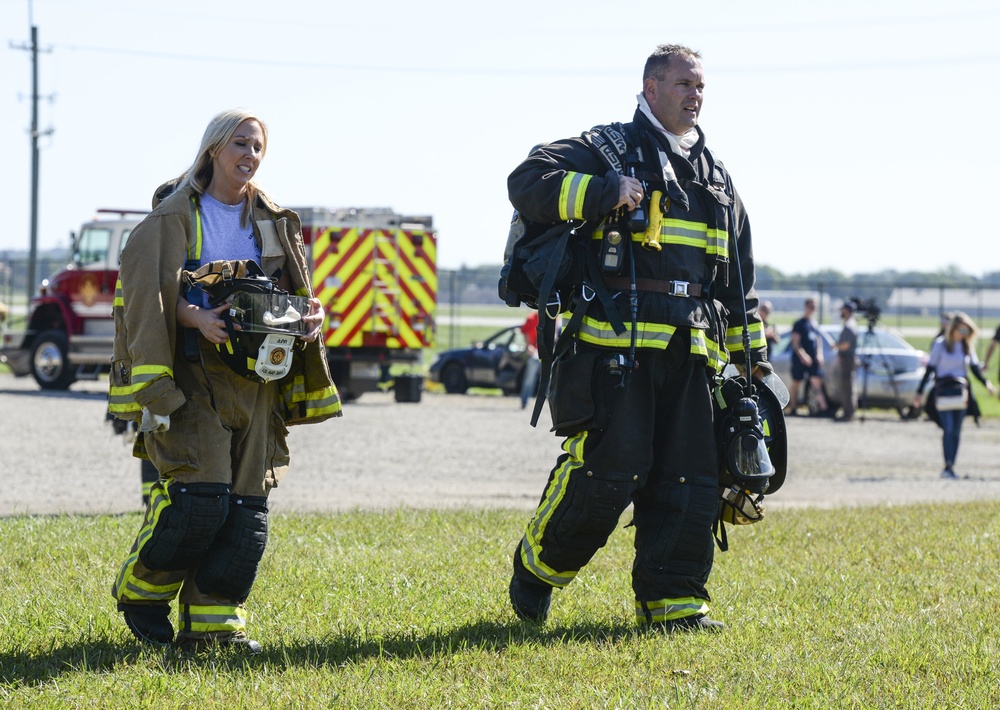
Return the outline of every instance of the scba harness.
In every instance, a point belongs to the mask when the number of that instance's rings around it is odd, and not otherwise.
[[[251,381],[262,383],[284,377],[290,370],[299,337],[309,330],[302,316],[308,313],[308,298],[294,296],[276,287],[276,280],[266,276],[258,264],[253,260],[211,261],[195,271],[183,271],[183,277],[189,292],[199,290],[207,294],[209,306],[213,308],[228,302],[230,308],[222,314],[229,336],[226,343],[216,345],[221,358],[234,372]]]

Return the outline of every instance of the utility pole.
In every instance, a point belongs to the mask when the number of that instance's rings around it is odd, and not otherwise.
[[[32,122],[31,127],[32,155],[30,239],[29,259],[27,279],[28,298],[34,296],[36,287],[36,273],[38,218],[39,151],[38,142],[39,136],[52,134],[52,128],[40,133],[38,125],[38,55],[37,26],[31,25],[31,46],[14,46],[15,49],[30,50],[32,57]]]

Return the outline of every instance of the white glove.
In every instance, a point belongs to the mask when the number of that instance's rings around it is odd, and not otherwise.
[[[142,408],[142,418],[138,430],[140,433],[147,432],[156,432],[169,430],[170,424],[170,420],[169,415],[155,415],[146,408]]]

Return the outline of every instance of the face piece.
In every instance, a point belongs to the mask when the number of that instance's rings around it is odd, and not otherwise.
[[[653,114],[668,131],[677,135],[681,135],[696,127],[703,101],[704,77],[700,61],[680,56],[672,56],[661,78],[649,77],[644,81],[644,93]]]

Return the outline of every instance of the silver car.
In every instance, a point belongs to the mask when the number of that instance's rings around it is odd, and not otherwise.
[[[912,406],[917,388],[924,375],[928,358],[927,353],[913,347],[898,333],[876,326],[872,328],[862,324],[858,329],[858,341],[855,391],[858,409],[875,408],[895,408],[903,418],[912,418],[919,414]],[[840,405],[844,399],[839,386],[840,360],[836,353],[836,343],[843,328],[841,324],[831,325],[819,325],[823,343],[823,387],[827,400],[833,408]],[[791,363],[791,330],[782,335],[780,341],[772,347],[769,357],[776,373],[791,392],[792,386]],[[808,377],[799,388],[799,404],[808,404],[810,412],[816,412],[815,394],[809,391]]]

